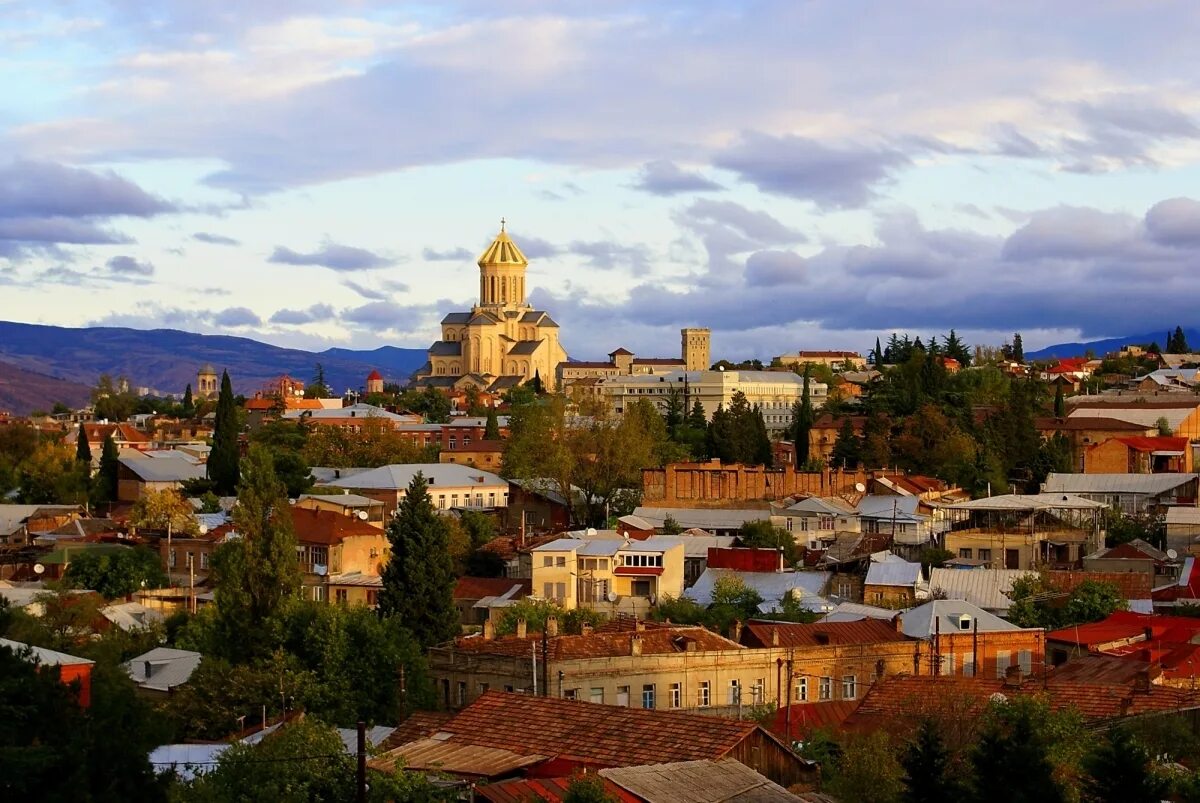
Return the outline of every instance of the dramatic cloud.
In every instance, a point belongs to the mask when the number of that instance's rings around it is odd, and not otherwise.
[[[99,173],[48,162],[18,160],[0,168],[0,218],[77,218],[90,219],[120,216],[147,217],[175,210],[173,205],[144,191],[136,185],[112,172]]]
[[[234,238],[213,233],[205,232],[197,232],[192,235],[193,239],[197,241],[210,244],[230,246],[238,246],[242,243]]]
[[[326,241],[318,250],[305,253],[292,250],[283,246],[277,246],[268,261],[273,263],[303,266],[318,266],[337,271],[354,271],[378,268],[394,264],[394,260],[386,258],[366,249]]]
[[[684,170],[672,161],[666,160],[656,160],[645,163],[642,167],[634,188],[656,195],[667,196],[685,193],[723,190],[722,186],[706,178],[698,172]]]
[[[422,252],[423,259],[430,261],[469,261],[473,259],[472,253],[467,249],[462,247],[441,251],[426,247]]]
[[[130,256],[121,255],[110,258],[105,264],[109,271],[115,274],[146,277],[151,276],[155,273],[155,268],[151,263],[137,260]]]
[[[317,303],[306,309],[282,309],[273,314],[269,319],[270,323],[293,325],[299,325],[332,319],[335,314],[334,308],[328,304]]]
[[[1009,260],[1025,261],[1041,258],[1060,258],[1067,259],[1095,257],[1110,253],[1128,241],[1136,222],[1127,215],[1100,212],[1094,209],[1063,206],[1037,213],[1021,228],[1009,237],[1004,247],[1004,257]]]
[[[895,149],[859,147],[831,147],[814,140],[793,136],[777,137],[760,133],[748,133],[734,146],[716,156],[714,162],[717,166],[732,171],[765,192],[811,201],[821,208],[848,208],[864,206],[875,197],[875,188],[889,179],[897,169],[911,164],[909,157]]]
[[[748,286],[766,286],[796,284],[804,281],[805,260],[793,252],[768,250],[754,253],[746,261],[745,279]]]
[[[1152,239],[1161,244],[1183,248],[1193,248],[1200,247],[1200,201],[1185,197],[1163,200],[1152,207],[1146,214],[1145,225]]]
[[[261,318],[251,310],[245,307],[230,307],[212,314],[212,322],[218,326],[235,327],[260,326],[262,322]]]

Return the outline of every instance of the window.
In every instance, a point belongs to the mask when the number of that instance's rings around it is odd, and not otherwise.
[[[555,566],[560,567],[566,567],[566,556],[560,556],[556,558]]]
[[[449,440],[449,450],[455,450],[457,445],[456,437],[450,435]]]
[[[550,556],[544,556],[543,559],[543,567],[551,567],[553,564],[553,558]]]
[[[835,518],[827,516],[822,516],[818,518],[819,525],[819,529],[823,531],[834,531],[835,527]]]
[[[618,706],[625,707],[629,707],[630,701],[630,686],[618,686],[617,688],[616,703]]]
[[[989,548],[980,548],[978,552],[979,560],[990,563],[992,559],[992,550]]]
[[[842,677],[842,699],[847,700],[855,700],[857,695],[856,684],[856,675],[847,675]]]
[[[698,707],[707,707],[711,705],[710,688],[710,684],[707,680],[699,683],[697,697],[697,703]]]
[[[511,685],[505,685],[504,690],[506,692],[511,693],[514,691],[514,687]],[[573,695],[570,699],[576,699]],[[572,695],[575,690],[571,690]]]
[[[467,684],[464,680],[457,683],[457,704],[460,706],[464,706],[467,701]]]
[[[175,568],[177,564],[177,554],[175,549],[171,549],[169,553],[169,565],[171,568]]]
[[[634,553],[627,553],[622,555],[622,565],[629,567],[662,567],[662,554]]]
[[[819,678],[819,700],[828,700],[832,699],[832,678],[827,676]]]
[[[795,702],[806,702],[808,699],[808,678],[800,678],[796,680],[794,691],[794,698]]]
[[[446,506],[446,502],[445,495],[438,495],[438,508],[444,510]]]
[[[732,706],[741,704],[741,687],[740,680],[735,679],[730,681],[728,693],[728,704]]]
[[[973,550],[970,548],[960,548],[958,551],[958,557],[966,559],[971,559],[973,556]]]
[[[669,708],[677,709],[681,707],[682,702],[681,683],[671,683],[669,689]]]
[[[758,678],[751,690],[753,702],[756,706],[765,702],[766,682],[764,678]]]
[[[554,584],[548,582],[543,584],[543,599],[552,599],[554,595]]]
[[[578,688],[564,689],[563,695],[564,699],[571,700],[578,700],[580,691]],[[506,690],[511,691],[511,687],[506,687]]]
[[[348,589],[335,589],[335,601],[339,603],[344,604],[348,602]]]
[[[451,507],[458,507],[458,494],[453,492],[450,496],[450,503]]]
[[[557,583],[555,586],[556,594],[555,598],[559,600],[565,600],[567,595],[566,594],[566,583]]]
[[[996,672],[998,678],[1004,678],[1007,670],[1011,663],[1011,653],[1004,652],[1006,653],[998,653],[996,657]]]
[[[210,554],[207,552],[202,552],[200,555],[200,564],[202,569],[209,569],[209,564]]]
[[[644,684],[642,688],[642,708],[647,709],[653,709],[656,707],[655,692],[655,684]]]
[[[375,607],[377,605],[378,591],[371,589],[366,592],[367,605],[371,607]]]
[[[1032,673],[1032,652],[1028,650],[1022,650],[1018,652],[1018,664],[1023,674],[1027,675]]]
[[[589,700],[593,703],[604,703],[604,691],[603,687],[591,687],[589,694]]]
[[[325,601],[326,597],[326,590],[324,586],[316,586],[312,588],[312,600],[320,602]]]

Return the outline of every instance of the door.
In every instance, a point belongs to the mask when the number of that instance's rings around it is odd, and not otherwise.
[[[1005,549],[1005,569],[1020,569],[1019,549]]]
[[[631,584],[631,592],[633,596],[647,597],[651,596],[652,590],[652,580],[634,580]]]

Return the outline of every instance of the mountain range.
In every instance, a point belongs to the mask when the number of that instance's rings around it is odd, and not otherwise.
[[[206,363],[229,373],[236,392],[251,394],[282,373],[305,382],[311,381],[318,363],[323,367],[326,381],[335,391],[362,388],[370,371],[378,369],[389,382],[403,382],[426,361],[427,351],[386,346],[371,350],[333,348],[318,352],[278,347],[243,337],[198,334],[170,329],[141,330],[111,327],[72,328],[0,321],[0,400],[0,408],[19,414],[34,408],[49,408],[55,400],[70,404],[86,401],[86,392],[103,373],[128,378],[131,385],[158,394],[181,394],[189,383],[195,386],[197,370]],[[80,387],[85,391],[83,401],[78,398]]]
[[[1032,351],[1025,351],[1026,360],[1040,360],[1054,358],[1080,357],[1090,351],[1100,358],[1127,345],[1156,342],[1162,349],[1170,332],[1164,330],[1154,333],[1136,334],[1084,342],[1063,343]],[[1184,327],[1184,335],[1193,351],[1200,350],[1200,330]]]

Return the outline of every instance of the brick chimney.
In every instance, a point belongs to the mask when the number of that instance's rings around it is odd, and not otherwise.
[[[524,639],[527,635],[527,620],[524,618],[518,618],[516,626],[516,634],[518,638]]]
[[[631,636],[630,643],[630,656],[640,656],[642,653],[642,637],[636,633]]]
[[[483,629],[483,636],[484,640],[493,640],[495,637],[495,626],[490,618],[484,622]]]
[[[893,618],[893,625],[895,629],[895,632],[903,634],[903,619],[902,615],[898,614]]]
[[[559,635],[559,622],[557,616],[551,616],[546,619],[545,630],[547,637],[555,637]]]
[[[1136,692],[1149,694],[1151,690],[1152,682],[1151,674],[1149,670],[1140,670],[1135,677],[1133,687]]]
[[[772,647],[778,647],[780,642],[778,628],[773,626],[771,629],[771,639]]]

